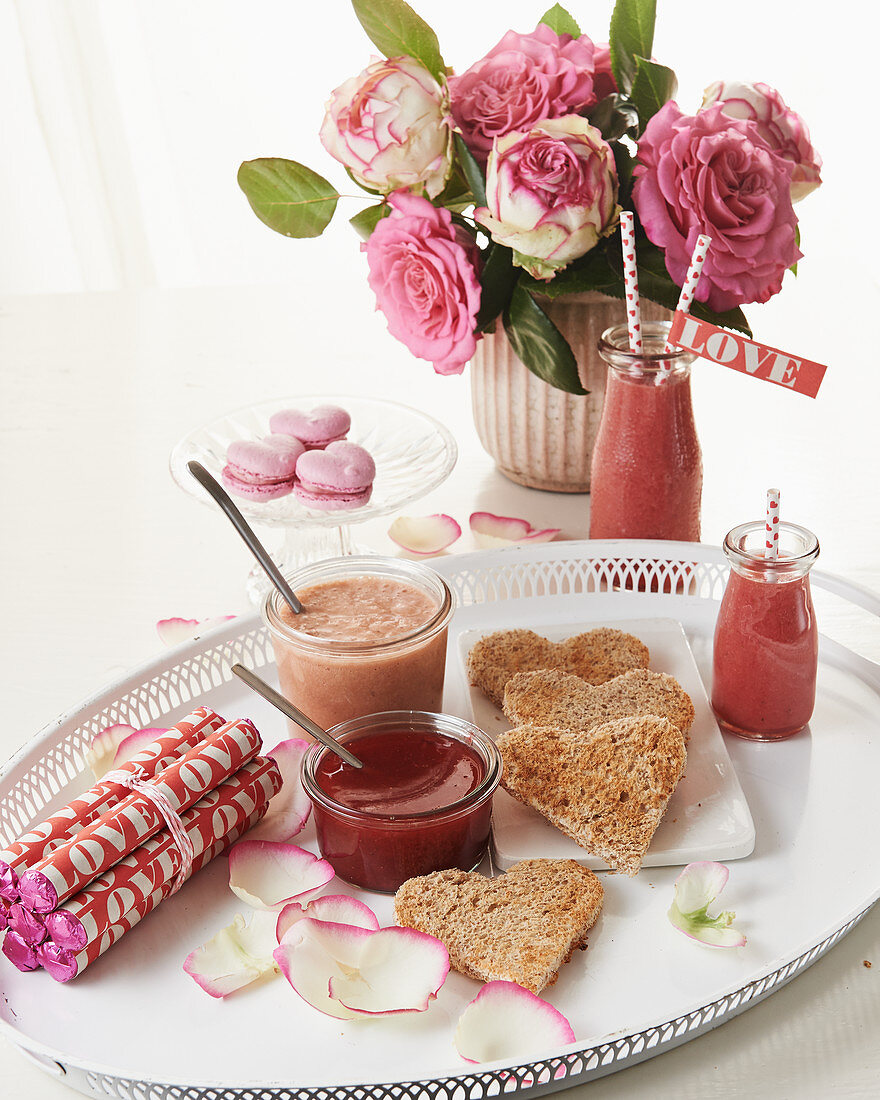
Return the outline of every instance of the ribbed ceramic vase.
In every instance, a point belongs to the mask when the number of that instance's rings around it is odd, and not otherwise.
[[[499,319],[494,333],[488,333],[480,340],[470,367],[473,418],[479,439],[503,474],[519,484],[538,489],[572,493],[589,492],[591,456],[602,410],[607,369],[596,349],[602,331],[625,320],[623,302],[595,292],[542,300],[540,304],[571,346],[587,396],[573,395],[545,383],[525,367],[512,350]],[[643,299],[642,315],[645,320],[669,318],[669,312]]]

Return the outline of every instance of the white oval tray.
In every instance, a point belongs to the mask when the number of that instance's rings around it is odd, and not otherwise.
[[[312,1100],[477,1100],[509,1091],[550,1092],[613,1072],[694,1038],[760,1001],[815,961],[855,925],[880,895],[874,848],[880,676],[877,666],[823,637],[816,711],[809,730],[777,746],[724,739],[755,821],[755,852],[734,862],[722,902],[748,937],[746,948],[713,952],[680,935],[665,919],[677,867],[647,867],[634,879],[605,875],[606,903],[585,951],[577,954],[543,995],[569,1017],[578,1040],[565,1048],[528,1053],[522,1059],[469,1067],[451,1046],[455,1022],[480,985],[453,972],[426,1013],[367,1022],[330,1020],[311,1009],[279,978],[217,1002],[203,994],[180,968],[185,954],[229,921],[240,906],[225,885],[225,860],[216,860],[69,986],[55,984],[45,973],[19,974],[1,957],[0,1033],[52,1072],[86,1095],[159,1100],[209,1098]],[[466,716],[470,702],[456,651],[458,633],[476,626],[672,618],[682,623],[707,684],[714,621],[727,570],[719,550],[691,544],[569,542],[436,560],[456,591],[460,609],[453,618],[445,709]],[[62,803],[83,786],[83,750],[95,733],[113,721],[143,726],[172,721],[203,700],[228,717],[251,714],[269,746],[288,735],[275,712],[230,677],[229,664],[239,661],[272,677],[271,657],[264,629],[254,617],[232,622],[154,662],[93,697],[40,733],[0,772],[0,844],[19,834],[51,805]],[[606,590],[607,578],[623,564],[635,579],[681,578],[686,595]],[[828,575],[814,573],[814,583],[880,616],[880,599]],[[390,899],[364,894],[384,925],[392,922]],[[297,841],[313,848],[315,835],[308,830]]]

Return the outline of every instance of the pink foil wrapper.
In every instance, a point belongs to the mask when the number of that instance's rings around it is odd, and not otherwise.
[[[46,919],[52,938],[37,949],[37,959],[58,981],[66,981],[84,970],[172,892],[182,857],[169,830],[161,831],[98,878]],[[191,874],[200,869],[240,837],[265,814],[270,798],[280,789],[282,781],[276,764],[269,758],[257,757],[180,816],[195,850]]]
[[[16,933],[7,928],[2,945],[2,952],[20,971],[29,971],[39,968],[40,964],[36,950],[33,946],[27,943]]]
[[[45,940],[48,934],[43,918],[17,901],[10,906],[7,920],[9,929],[27,943],[35,947]]]
[[[38,913],[48,913],[141,845],[145,840],[166,827],[166,821],[156,804],[144,793],[133,791],[37,864],[23,872],[19,879],[20,901]],[[180,814],[192,806],[206,793],[231,776],[258,753],[261,745],[260,736],[250,719],[239,719],[215,731],[149,781],[149,786],[159,791],[175,813]]]
[[[17,870],[37,863],[79,830],[101,816],[106,810],[129,794],[129,789],[119,783],[100,781],[88,791],[33,828],[0,852],[0,898],[13,903],[19,899]],[[150,776],[155,775],[224,724],[224,719],[209,708],[198,707],[118,769],[132,774],[139,767]]]

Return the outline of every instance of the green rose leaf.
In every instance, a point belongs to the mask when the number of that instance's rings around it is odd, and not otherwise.
[[[490,245],[480,278],[481,290],[481,303],[477,318],[477,329],[482,332],[487,330],[507,305],[521,271],[513,265],[511,249],[494,243]]]
[[[604,247],[599,245],[561,271],[551,280],[544,282],[523,274],[520,280],[520,286],[527,291],[541,294],[552,299],[566,295],[592,291],[598,291],[605,294],[622,298],[624,291],[622,273],[618,273],[609,266],[605,250],[610,244]],[[619,238],[616,234],[610,243],[616,246],[619,253]]]
[[[481,207],[486,205],[485,178],[476,160],[459,133],[455,133],[454,138],[456,155],[462,171],[470,189],[475,205]]]
[[[367,36],[386,58],[408,56],[418,61],[439,81],[445,78],[446,68],[441,55],[436,34],[404,0],[352,0],[352,7]]]
[[[609,39],[612,71],[619,90],[624,93],[629,93],[636,75],[638,58],[651,58],[656,12],[656,0],[617,0],[611,17]]]
[[[557,2],[541,18],[539,22],[547,26],[559,35],[567,34],[574,38],[580,37],[581,31],[577,23],[570,13]]]
[[[390,213],[390,208],[387,203],[383,202],[365,208],[349,220],[350,224],[364,241],[368,240],[376,226],[382,219]]]
[[[638,113],[642,130],[653,115],[667,102],[675,96],[678,85],[677,77],[672,69],[638,56],[636,74],[631,88],[630,97]]]
[[[610,144],[626,134],[634,138],[638,135],[639,118],[633,103],[618,94],[611,94],[598,102],[587,115],[590,124],[600,130],[604,140]],[[618,146],[614,145],[613,150],[616,154]]]
[[[289,237],[304,238],[320,236],[333,217],[339,194],[326,179],[298,162],[277,158],[261,158],[242,163],[238,173],[238,183],[256,214],[264,223],[277,232]]]
[[[509,304],[503,315],[504,327],[512,348],[523,364],[537,376],[554,387],[575,394],[582,395],[587,394],[579,381],[576,360],[568,344],[560,332],[528,292],[518,283],[514,288]]]

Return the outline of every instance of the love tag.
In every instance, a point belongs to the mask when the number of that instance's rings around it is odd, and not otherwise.
[[[812,397],[816,397],[827,367],[802,357],[797,358],[784,351],[752,341],[742,334],[721,328],[681,311],[676,311],[669,335],[670,343],[719,364]]]

